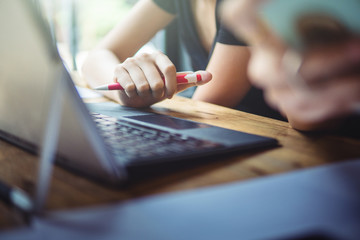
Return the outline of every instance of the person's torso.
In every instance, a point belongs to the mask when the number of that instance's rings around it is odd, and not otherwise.
[[[169,12],[176,15],[177,27],[177,31],[179,35],[179,39],[182,43],[186,50],[190,59],[193,70],[203,70],[207,67],[211,54],[216,42],[219,41],[224,44],[237,45],[246,45],[242,42],[238,41],[221,25],[219,18],[216,12],[216,10],[221,1],[221,0],[214,1],[213,4],[203,5],[207,1],[212,1],[214,0],[155,0],[159,4],[164,3],[170,8]],[[281,120],[285,120],[279,113],[268,106],[265,101],[261,90],[251,87],[251,88],[244,98],[238,105],[236,109],[251,113],[273,118]]]

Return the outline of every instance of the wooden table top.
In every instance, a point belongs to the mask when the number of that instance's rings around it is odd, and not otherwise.
[[[227,128],[274,138],[280,142],[280,147],[235,154],[230,156],[220,156],[218,161],[160,176],[131,186],[124,189],[115,189],[76,175],[60,167],[55,166],[48,198],[46,204],[46,210],[69,209],[73,208],[100,205],[156,194],[179,191],[198,188],[237,181],[242,181],[301,169],[360,157],[360,139],[353,138],[327,133],[320,133],[304,134],[289,127],[288,123],[258,116],[231,109],[189,99],[177,96],[170,100],[166,100],[153,106],[152,110],[156,112]],[[13,186],[17,186],[32,195],[34,194],[38,162],[38,157],[8,143],[0,139],[0,172],[1,180]],[[0,229],[19,226],[19,222],[12,211],[2,203],[0,203]],[[102,99],[87,100],[99,102],[107,100]]]

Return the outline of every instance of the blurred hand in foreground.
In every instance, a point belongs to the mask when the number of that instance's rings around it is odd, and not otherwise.
[[[264,90],[266,99],[271,105],[287,117],[292,127],[301,130],[315,130],[333,127],[347,117],[360,111],[360,37],[352,34],[330,43],[308,46],[300,52],[296,51],[286,44],[273,32],[267,26],[259,17],[258,10],[262,5],[271,2],[271,0],[227,0],[223,5],[221,11],[223,21],[239,38],[244,39],[251,45],[251,58],[248,70],[251,82]]]

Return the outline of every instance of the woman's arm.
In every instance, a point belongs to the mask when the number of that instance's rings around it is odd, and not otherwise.
[[[173,20],[175,16],[166,12],[157,5],[151,0],[140,0],[131,10],[129,14],[111,31],[108,33],[98,46],[97,49],[107,49],[114,53],[120,62],[124,62],[127,58],[131,57],[154,36],[157,32],[165,27]]]
[[[193,99],[209,102],[228,107],[235,107],[241,100],[249,89],[250,85],[247,76],[247,67],[250,56],[249,48],[244,46],[230,45],[220,43],[216,43],[213,53],[206,70],[210,72],[213,76],[212,81],[205,85],[199,86],[194,94]]]
[[[91,87],[117,81],[124,87],[125,91],[120,91],[104,92],[105,95],[127,106],[141,107],[148,106],[167,97],[171,97],[176,92],[176,71],[175,67],[169,59],[163,54],[159,52],[133,57],[135,53],[155,35],[158,31],[162,29],[173,20],[174,16],[168,13],[155,4],[152,0],[141,0],[130,12],[127,17],[112,30],[88,56],[82,68],[83,75]],[[164,89],[164,84],[159,72],[164,75],[166,83],[166,89]]]

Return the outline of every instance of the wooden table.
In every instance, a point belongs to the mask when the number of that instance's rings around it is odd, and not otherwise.
[[[230,157],[219,157],[218,161],[199,166],[193,168],[162,176],[134,185],[126,189],[116,189],[108,187],[78,176],[59,167],[55,167],[50,190],[46,205],[47,210],[64,209],[100,205],[148,195],[191,189],[237,181],[242,181],[296,170],[360,157],[360,139],[345,137],[333,134],[320,133],[306,134],[294,130],[285,122],[266,118],[226,108],[181,97],[175,97],[171,100],[167,100],[152,106],[153,111],[174,116],[241,131],[270,137],[278,139],[280,147],[237,154]],[[14,186],[18,186],[29,193],[34,194],[38,157],[31,154],[4,141],[0,140],[0,175],[2,180]],[[19,222],[14,215],[4,204],[0,202],[0,229],[19,226]],[[95,99],[96,102],[105,101],[105,99]]]

